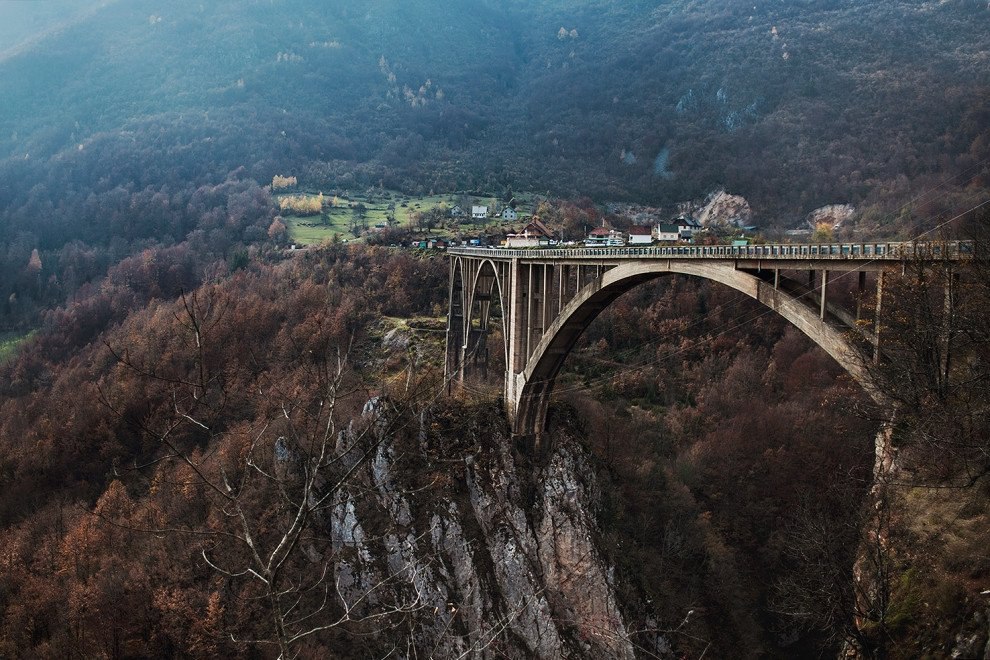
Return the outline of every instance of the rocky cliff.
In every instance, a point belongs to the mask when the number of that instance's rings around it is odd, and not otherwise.
[[[425,412],[417,421],[418,428],[399,432],[382,423],[376,452],[358,478],[340,493],[328,524],[337,556],[336,566],[342,599],[373,611],[400,600],[411,604],[408,630],[397,634],[396,645],[415,650],[421,657],[634,658],[634,646],[616,598],[613,567],[597,543],[598,485],[588,456],[573,436],[558,432],[538,459],[527,448],[516,448],[497,420],[452,434],[444,420]],[[365,415],[384,415],[385,404],[370,402]],[[349,449],[345,432],[338,448],[344,457]],[[653,647],[665,647],[663,640],[654,640]]]
[[[724,190],[719,190],[710,194],[705,203],[698,213],[697,217],[700,223],[705,226],[731,226],[742,227],[752,224],[753,214],[749,204],[746,199],[738,195],[729,194]]]

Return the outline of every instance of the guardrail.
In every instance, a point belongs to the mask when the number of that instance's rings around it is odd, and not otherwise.
[[[974,241],[948,241],[941,242],[840,243],[836,244],[781,244],[734,246],[727,245],[588,248],[519,248],[453,247],[446,250],[450,255],[499,258],[558,259],[634,258],[723,259],[729,260],[750,259],[814,260],[830,259],[883,260],[971,260],[975,254]]]

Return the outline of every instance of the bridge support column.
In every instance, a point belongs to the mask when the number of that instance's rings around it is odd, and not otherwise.
[[[943,388],[948,388],[951,362],[951,342],[954,325],[955,303],[955,286],[959,275],[947,269],[944,298],[943,321],[940,335],[941,353],[940,376],[941,383]]]
[[[821,286],[820,305],[820,319],[824,321],[825,320],[827,305],[827,289],[829,278],[829,270],[823,269],[821,278],[822,282]]]
[[[522,384],[518,382],[517,377],[525,367],[527,357],[525,344],[528,330],[528,307],[527,290],[529,285],[528,274],[524,272],[525,266],[517,259],[512,259],[509,268],[509,282],[507,288],[508,310],[505,314],[505,332],[508,338],[504,400],[510,422],[514,424],[518,409],[518,398],[517,393]]]
[[[874,353],[873,358],[875,364],[879,364],[881,355],[880,350],[880,345],[882,330],[882,314],[885,272],[880,270],[877,277],[877,286],[874,327],[873,340],[873,345]]]
[[[448,321],[446,335],[445,376],[449,393],[455,379],[463,380],[463,365],[464,345],[466,344],[464,314],[464,276],[461,264],[456,260],[452,260],[450,269]]]
[[[534,266],[530,264],[526,266],[526,286],[523,294],[526,308],[524,316],[525,337],[522,345],[524,357],[528,359],[530,353],[531,341],[533,330],[533,326],[532,322],[534,313]]]
[[[863,298],[865,294],[867,272],[863,271],[858,271],[858,294],[856,300],[856,312],[855,319],[857,322],[861,321],[862,317]]]
[[[558,267],[548,263],[543,265],[543,271],[541,277],[541,288],[540,333],[535,342],[534,345],[538,344],[543,334],[557,316],[558,298],[556,283],[559,278],[557,273]]]

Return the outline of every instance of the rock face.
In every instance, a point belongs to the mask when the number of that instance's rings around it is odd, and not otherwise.
[[[705,226],[735,226],[742,227],[752,224],[753,215],[749,204],[745,198],[737,195],[732,195],[723,190],[711,194],[697,216],[699,222]]]
[[[583,449],[569,436],[554,437],[552,450],[534,465],[512,450],[512,440],[499,430],[476,434],[472,443],[453,446],[442,435],[427,431],[434,421],[426,414],[419,429],[393,432],[388,425],[372,422],[380,443],[359,477],[340,492],[326,524],[335,552],[334,567],[343,600],[359,603],[370,613],[396,602],[417,603],[405,618],[412,623],[392,632],[389,645],[411,650],[403,657],[635,658],[615,593],[612,568],[596,546],[597,526],[593,515],[599,503],[596,481]]]
[[[830,227],[837,229],[852,218],[855,214],[856,210],[854,206],[846,204],[835,204],[822,207],[811,212],[807,218],[808,225],[812,228],[814,228],[821,224],[826,224]]]
[[[949,657],[954,659],[971,658],[990,658],[990,618],[990,610],[977,610],[966,624],[965,629],[956,635]]]

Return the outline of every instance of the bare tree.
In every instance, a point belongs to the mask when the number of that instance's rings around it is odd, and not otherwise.
[[[817,632],[833,645],[855,649],[859,657],[882,658],[888,645],[891,604],[892,573],[894,568],[891,505],[885,486],[881,485],[871,494],[872,506],[861,505],[858,515],[851,517],[841,515],[849,506],[830,506],[826,497],[810,500],[792,514],[791,520],[782,537],[782,565],[779,577],[771,589],[769,608],[787,628]],[[854,489],[838,487],[830,495],[845,499],[861,497]]]
[[[360,236],[362,232],[367,230],[369,226],[367,217],[368,209],[363,203],[359,202],[352,207],[352,212],[350,224],[350,230],[355,237]]]
[[[894,406],[894,439],[900,450],[900,467],[907,468],[923,481],[970,486],[990,473],[990,399],[986,396],[990,382],[990,267],[985,260],[986,244],[976,243],[976,259],[969,263],[940,262],[908,265],[901,276],[887,277],[885,297],[896,302],[888,306],[879,320],[882,352],[880,361],[871,368],[872,374]]]
[[[359,414],[352,400],[361,392],[347,363],[349,345],[333,347],[331,354],[311,361],[305,382],[283,382],[263,375],[249,381],[254,392],[237,391],[251,360],[220,361],[212,331],[222,322],[226,307],[221,299],[204,300],[195,294],[182,297],[182,311],[174,316],[182,331],[175,341],[186,341],[193,358],[184,367],[139,364],[126,352],[112,351],[125,371],[143,381],[157,384],[164,403],[157,412],[138,422],[142,433],[159,449],[151,465],[176,487],[195,491],[198,514],[180,510],[149,532],[183,534],[197,542],[204,562],[226,581],[240,602],[242,624],[229,632],[233,641],[277,647],[280,659],[297,657],[300,645],[313,636],[352,623],[400,618],[423,607],[415,568],[343,582],[340,566],[360,563],[359,544],[334,531],[334,518],[346,517],[347,491],[386,438],[395,431],[400,416],[390,403],[380,399]],[[260,414],[254,419],[231,424],[238,406],[252,405]],[[117,414],[125,415],[106,394],[103,401]],[[268,623],[259,625],[250,618],[260,614]]]

